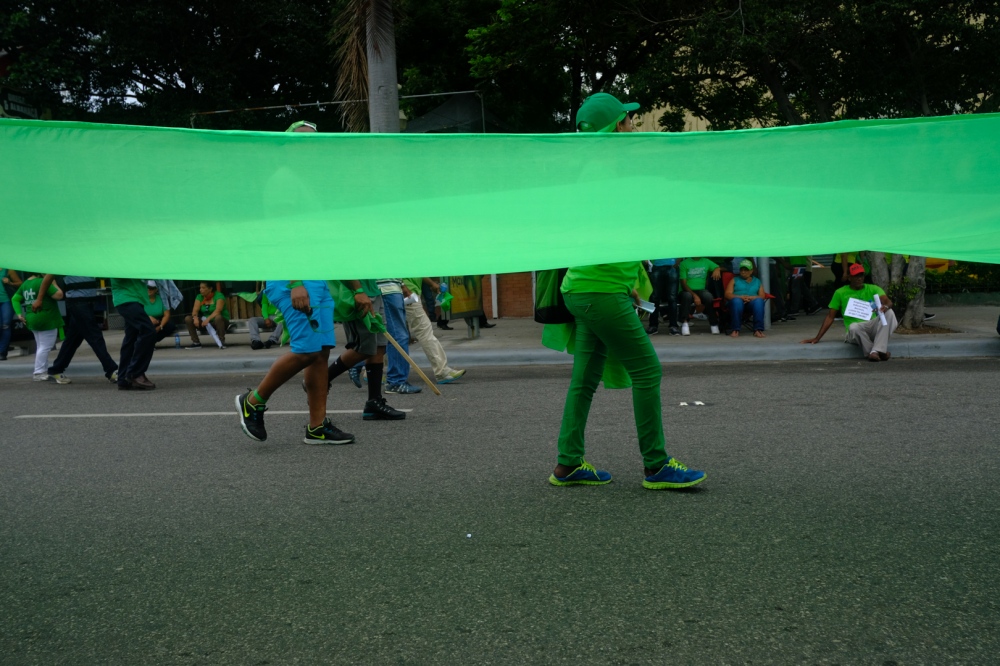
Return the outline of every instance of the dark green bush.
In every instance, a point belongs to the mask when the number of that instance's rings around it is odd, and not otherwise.
[[[1000,264],[992,264],[968,262],[958,262],[958,264],[942,274],[927,272],[926,276],[927,288],[927,293],[991,292],[1000,291]]]

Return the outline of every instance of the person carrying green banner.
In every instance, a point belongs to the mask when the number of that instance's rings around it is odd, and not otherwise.
[[[572,267],[568,269],[561,287],[567,309],[575,317],[574,363],[558,440],[558,462],[548,481],[554,486],[603,485],[613,480],[609,472],[597,469],[584,459],[584,434],[593,397],[610,357],[623,365],[632,383],[634,412],[639,443],[644,465],[644,487],[655,490],[690,487],[706,479],[704,471],[691,470],[666,453],[662,423],[660,387],[662,368],[654,349],[634,309],[637,296],[633,286],[643,268],[641,261],[619,263]],[[610,94],[597,93],[586,100],[577,113],[576,124],[580,131],[603,132],[634,132],[629,112],[639,108],[636,103],[624,104]]]

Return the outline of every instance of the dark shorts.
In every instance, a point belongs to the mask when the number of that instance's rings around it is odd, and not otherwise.
[[[347,341],[346,348],[354,350],[366,356],[374,356],[377,352],[377,348],[386,346],[387,340],[384,334],[371,332],[365,326],[362,320],[354,320],[343,323]],[[374,313],[384,316],[383,300],[381,296],[377,296],[371,299]]]

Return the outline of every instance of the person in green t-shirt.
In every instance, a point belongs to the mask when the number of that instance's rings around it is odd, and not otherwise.
[[[558,486],[607,484],[612,480],[611,473],[596,468],[584,459],[585,447],[584,435],[593,397],[604,373],[606,361],[610,355],[625,368],[631,381],[635,423],[644,467],[643,487],[655,490],[692,486],[704,480],[705,472],[689,469],[665,452],[660,391],[662,366],[635,310],[637,298],[635,284],[643,268],[641,260],[618,263],[571,267],[567,270],[561,288],[566,306],[575,319],[574,337],[571,342],[574,361],[557,444],[558,451],[557,464],[549,478],[550,484]],[[624,104],[612,95],[597,92],[586,100],[577,112],[576,125],[581,132],[633,132],[630,112],[638,108],[637,103]],[[606,146],[594,141],[595,151]]]
[[[864,356],[871,362],[886,361],[892,356],[887,347],[890,335],[897,327],[897,319],[891,308],[893,304],[880,286],[865,283],[866,272],[863,265],[856,263],[849,266],[848,285],[840,288],[834,292],[829,305],[829,311],[816,337],[801,341],[805,344],[817,344],[834,322],[838,314],[842,316],[846,330],[846,342],[859,345]],[[869,317],[847,316],[849,311],[853,313],[866,312]]]
[[[175,333],[176,325],[171,319],[171,310],[165,307],[156,281],[150,279],[147,283],[147,298],[143,304],[144,310],[154,327],[156,332],[154,343],[159,342]]]
[[[18,318],[24,322],[35,338],[36,350],[33,380],[37,382],[54,382],[67,385],[71,381],[62,375],[48,375],[48,355],[55,346],[60,328],[64,325],[56,300],[63,300],[64,294],[55,284],[50,284],[43,296],[41,305],[37,310],[30,305],[35,302],[42,285],[43,276],[38,274],[30,274],[11,298],[12,307]]]
[[[709,278],[716,280],[721,280],[721,269],[716,263],[707,258],[701,257],[685,258],[679,265],[679,277],[681,286],[679,318],[681,322],[681,335],[691,335],[688,322],[689,315],[694,308],[701,306],[710,323],[710,330],[712,334],[720,334],[718,315],[714,306],[715,296],[707,288]]]
[[[185,322],[192,342],[185,349],[196,349],[201,347],[198,331],[208,333],[208,325],[212,326],[219,340],[220,348],[225,349],[225,337],[230,318],[226,297],[215,289],[214,283],[203,281],[199,283],[199,294],[196,298],[192,310],[192,314],[185,317]]]

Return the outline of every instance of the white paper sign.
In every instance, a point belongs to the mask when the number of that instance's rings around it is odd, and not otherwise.
[[[854,298],[850,297],[843,316],[867,321],[871,319],[873,310],[871,302],[861,300]]]

